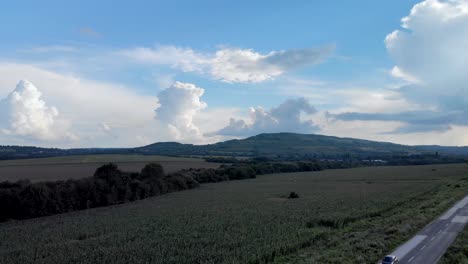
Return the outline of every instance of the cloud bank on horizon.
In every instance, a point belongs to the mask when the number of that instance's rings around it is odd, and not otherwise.
[[[157,141],[177,141],[200,144],[270,132],[318,133],[328,135],[354,137],[410,144],[468,145],[468,35],[468,0],[425,0],[413,6],[408,15],[402,18],[400,28],[388,33],[381,48],[386,50],[392,66],[380,66],[387,69],[383,78],[375,69],[373,78],[366,72],[368,81],[342,80],[335,74],[320,78],[327,67],[340,66],[350,59],[340,55],[340,43],[299,49],[295,48],[260,51],[250,48],[221,46],[211,51],[173,45],[139,46],[132,48],[100,48],[96,50],[91,46],[63,45],[59,42],[49,46],[40,45],[19,51],[20,58],[0,58],[0,144],[11,144],[72,147],[91,146],[132,146],[148,144]],[[99,34],[99,40],[104,39],[106,34]],[[117,76],[108,79],[96,76]]]
[[[250,117],[251,121],[247,122],[242,119],[231,118],[228,126],[225,127],[214,133],[218,135],[233,136],[250,136],[262,133],[289,132],[304,133],[310,133],[318,130],[318,127],[314,125],[313,121],[309,120],[301,120],[301,114],[315,114],[317,111],[306,98],[298,98],[296,99],[289,99],[268,111],[265,110],[261,107],[253,107],[249,108]]]

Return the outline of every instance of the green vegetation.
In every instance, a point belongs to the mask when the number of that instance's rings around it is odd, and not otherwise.
[[[429,153],[429,151],[423,151],[414,147],[388,143],[348,138],[342,138],[318,135],[312,135],[289,133],[274,133],[272,134],[262,134],[244,139],[238,140],[231,140],[210,145],[198,146],[186,144],[172,143],[158,143],[136,149],[138,152],[152,154],[176,155],[189,154],[198,155],[241,156],[249,156],[253,157],[262,156],[271,158],[288,159],[321,158],[339,158],[360,157],[362,158],[401,155]]]
[[[0,263],[175,263],[265,263],[269,262],[288,263],[372,263],[401,243],[466,194],[468,165],[464,164],[442,165],[391,167],[373,167],[315,172],[277,174],[261,176],[254,179],[206,184],[197,189],[173,193],[122,205],[94,209],[29,220],[0,223]],[[291,191],[300,195],[295,199],[287,199]]]
[[[119,204],[177,191],[198,187],[199,183],[189,175],[181,174],[173,174],[165,175],[163,168],[160,164],[151,163],[145,166],[140,173],[123,173],[115,164],[109,163],[98,168],[92,177],[75,180],[33,183],[26,181],[19,181],[14,183],[6,182],[0,182],[0,221],[11,219],[22,219],[38,217],[92,208]]]
[[[151,163],[144,166],[140,173],[123,172],[114,163],[109,163],[98,168],[93,176],[76,180],[32,183],[30,181],[0,182],[0,221],[11,219],[24,219],[51,215],[74,211],[125,203],[146,198],[198,187],[200,183],[247,179],[256,177],[256,172],[248,165],[225,166],[215,169],[184,170],[166,175],[162,166],[157,163]]]
[[[309,226],[325,226],[329,228],[321,234],[323,238],[315,241],[309,245],[291,254],[274,259],[273,264],[294,263],[298,264],[315,263],[376,263],[379,258],[392,251],[398,246],[405,242],[435,218],[460,199],[465,196],[468,188],[468,179],[465,171],[465,178],[461,177],[456,180],[449,181],[445,184],[436,186],[423,192],[418,192],[413,196],[389,206],[382,209],[338,219],[331,219],[309,222]],[[465,263],[456,261],[451,263]]]

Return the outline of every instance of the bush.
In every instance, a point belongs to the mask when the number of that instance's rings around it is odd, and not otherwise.
[[[153,163],[146,165],[141,171],[140,176],[139,174],[139,179],[143,180],[148,179],[159,179],[163,177],[164,177],[164,171],[163,167],[159,164],[155,163]]]
[[[299,198],[299,195],[295,192],[291,192],[288,197],[288,199],[294,199]]]
[[[217,173],[222,177],[226,177],[230,180],[239,180],[244,179],[255,178],[256,177],[256,173],[254,169],[249,166],[243,165],[241,166],[232,166],[223,168],[218,170]]]

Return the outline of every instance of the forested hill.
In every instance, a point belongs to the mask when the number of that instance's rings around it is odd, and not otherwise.
[[[343,138],[311,134],[279,133],[270,133],[268,134],[262,134],[244,139],[227,141],[208,145],[200,145],[182,144],[173,142],[157,143],[135,149],[138,153],[168,155],[188,155],[229,156],[270,157],[278,158],[343,158],[352,157],[377,159],[386,157],[416,155],[430,155],[434,154],[468,156],[468,147],[463,148],[434,146],[409,146],[391,143],[348,138]]]
[[[310,134],[280,133],[272,133],[268,134],[262,134],[244,139],[232,140],[206,145],[183,144],[175,142],[162,142],[135,148],[99,148],[77,149],[66,149],[8,146],[0,146],[0,159],[28,158],[88,154],[141,154],[164,155],[192,155],[215,156],[237,156],[278,158],[282,159],[325,158],[335,159],[358,158],[364,159],[368,158],[375,159],[399,156],[432,155],[447,155],[468,156],[468,147],[419,146],[409,146],[390,143],[348,138],[343,138]]]

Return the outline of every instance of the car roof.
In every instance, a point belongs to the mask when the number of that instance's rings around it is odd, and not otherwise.
[[[397,257],[393,255],[387,255],[384,257],[390,257],[394,259]]]

